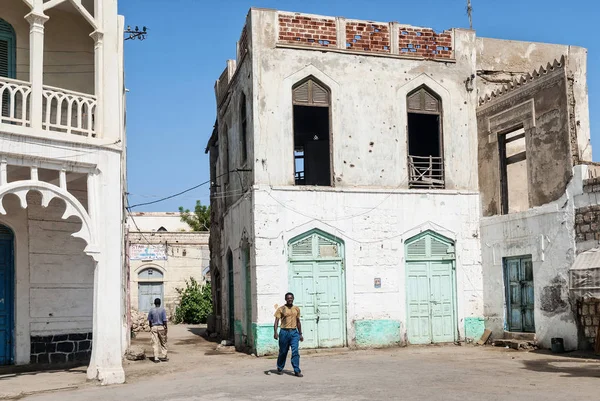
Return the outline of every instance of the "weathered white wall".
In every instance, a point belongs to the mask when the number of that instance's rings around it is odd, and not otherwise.
[[[130,276],[131,280],[130,293],[131,307],[138,310],[139,301],[138,296],[139,273],[148,268],[158,269],[163,275],[164,297],[163,304],[168,311],[169,315],[173,313],[179,301],[179,296],[176,288],[185,288],[185,281],[192,277],[202,284],[206,283],[202,274],[205,268],[209,266],[210,260],[208,241],[209,237],[208,233],[183,232],[173,233],[164,232],[158,233],[146,232],[142,235],[130,232],[130,242],[146,244],[146,238],[152,243],[167,243],[167,260],[146,261],[142,260],[130,260]]]
[[[569,270],[575,259],[574,202],[575,196],[582,197],[582,179],[587,175],[587,167],[578,165],[574,169],[574,177],[567,190],[567,194],[555,202],[523,212],[503,216],[483,217],[481,221],[481,238],[486,327],[492,330],[494,338],[502,338],[506,319],[506,300],[503,269],[503,258],[510,257],[531,255],[533,260],[535,320],[536,339],[543,348],[550,348],[552,337],[562,337],[568,350],[577,349],[577,327],[569,300]]]
[[[45,25],[44,84],[52,86],[90,94],[94,94],[94,41],[89,35],[95,30],[80,14],[75,11],[70,12],[71,6],[69,5],[66,10],[58,9],[50,9],[45,13],[49,18]],[[12,25],[17,37],[17,79],[29,81],[29,34],[30,26],[24,17],[30,10],[21,0],[4,0],[0,6],[0,17]]]
[[[15,232],[15,341],[15,360],[17,364],[27,364],[30,360],[30,337],[58,334],[87,333],[92,332],[94,261],[83,252],[86,245],[81,239],[74,238],[70,235],[79,230],[81,223],[77,218],[61,219],[65,206],[64,202],[54,199],[46,209],[40,205],[40,196],[34,192],[28,194],[28,209],[22,209],[16,197],[8,195],[3,203],[8,215],[0,216],[0,223],[8,226]]]
[[[136,223],[130,218],[128,218],[127,224],[130,231],[138,231],[138,229],[144,232],[149,232],[157,231],[160,227],[164,227],[169,232],[192,231],[188,224],[181,221],[180,212],[135,212],[131,214]]]
[[[457,326],[462,338],[464,334],[464,317],[483,317],[483,301],[479,237],[479,195],[475,192],[435,191],[427,192],[348,189],[309,191],[291,187],[270,188],[263,185],[254,192],[255,237],[254,242],[258,310],[257,321],[263,324],[272,322],[275,308],[283,303],[283,296],[289,289],[287,242],[294,237],[315,228],[342,239],[345,247],[346,301],[346,322],[348,342],[351,346],[354,339],[353,321],[358,320],[393,319],[401,322],[402,338],[405,338],[407,317],[404,242],[424,230],[431,229],[454,240],[456,248],[456,270]],[[381,289],[375,289],[372,282],[375,277],[382,278]]]
[[[476,38],[477,58],[477,69],[479,76],[476,81],[478,96],[484,96],[501,87],[511,81],[533,72],[534,70],[539,71],[540,67],[546,68],[548,63],[552,64],[554,60],[560,60],[562,56],[567,56],[567,73],[573,86],[574,117],[577,123],[574,127],[576,131],[580,156],[582,160],[592,161],[592,150],[590,140],[590,131],[587,84],[587,49],[575,46],[484,38]]]
[[[363,56],[339,52],[276,47],[278,21],[277,12],[268,10],[251,10],[252,50],[254,98],[255,109],[254,134],[255,149],[254,160],[255,183],[274,185],[294,185],[292,86],[311,74],[330,88],[332,101],[331,110],[333,172],[336,187],[372,187],[407,188],[407,128],[406,95],[424,84],[441,97],[443,110],[443,140],[447,189],[477,190],[477,136],[475,120],[476,93],[467,91],[465,80],[475,73],[475,37],[472,31],[454,30],[456,62],[440,62],[367,55]]]

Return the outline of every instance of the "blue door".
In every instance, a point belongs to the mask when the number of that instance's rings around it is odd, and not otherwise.
[[[0,365],[13,364],[13,316],[14,282],[13,277],[14,273],[13,254],[13,235],[11,230],[4,226],[0,226]]]
[[[507,307],[507,321],[508,331],[517,332],[526,332],[535,333],[534,312],[533,266],[531,255],[526,257],[508,258],[504,260],[505,270],[505,280]]]
[[[138,310],[142,312],[148,312],[154,305],[154,300],[157,298],[161,299],[162,304],[164,307],[163,290],[163,282],[139,282],[138,285],[138,300],[139,306]]]

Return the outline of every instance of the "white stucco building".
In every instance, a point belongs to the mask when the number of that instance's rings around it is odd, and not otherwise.
[[[287,291],[293,291],[303,312],[304,347],[379,346],[459,341],[478,338],[488,326],[496,339],[523,332],[549,347],[551,338],[563,334],[569,349],[578,330],[568,302],[569,285],[565,279],[574,260],[573,202],[569,219],[556,205],[583,191],[581,181],[591,158],[585,70],[586,50],[581,48],[480,38],[471,30],[453,29],[436,34],[431,28],[251,8],[237,46],[237,59],[230,60],[216,83],[217,122],[209,143],[212,184],[211,263],[218,333],[235,340],[236,346],[262,355],[278,349],[272,337],[273,314]],[[574,187],[568,196],[567,185],[575,175]],[[521,281],[510,275],[522,270]],[[560,242],[550,249],[547,240]]]
[[[0,364],[57,364],[75,361],[89,361],[88,377],[106,384],[124,382],[122,359],[126,331],[123,262],[123,189],[125,185],[124,147],[125,143],[125,103],[123,73],[123,18],[117,15],[117,0],[5,0],[0,3],[0,214],[0,299]]]

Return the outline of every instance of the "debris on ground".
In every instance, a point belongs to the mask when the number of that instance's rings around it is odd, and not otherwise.
[[[125,354],[126,359],[131,361],[144,360],[146,357],[144,348],[140,346],[132,346],[127,349],[127,350]]]

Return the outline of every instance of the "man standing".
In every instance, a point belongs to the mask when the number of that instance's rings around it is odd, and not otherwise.
[[[285,365],[289,348],[291,347],[292,351],[292,356],[291,361],[296,377],[303,377],[299,365],[300,358],[298,349],[299,347],[299,341],[303,341],[300,317],[300,309],[293,305],[294,296],[291,292],[285,295],[286,304],[277,309],[275,313],[274,332],[274,339],[279,341],[279,355],[277,361],[277,374],[282,375]],[[281,328],[278,335],[278,324],[281,319]]]
[[[158,363],[161,361],[167,362],[167,322],[166,311],[161,305],[161,300],[157,297],[154,301],[155,308],[154,306],[149,312],[148,317],[151,333],[154,356],[154,362]]]

